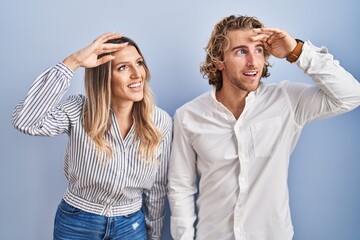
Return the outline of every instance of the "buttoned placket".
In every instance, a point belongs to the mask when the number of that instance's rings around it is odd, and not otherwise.
[[[128,154],[127,147],[127,143],[129,136],[126,137],[125,140],[122,139],[120,131],[117,124],[117,120],[115,116],[114,112],[112,112],[113,129],[112,130],[115,137],[117,143],[114,143],[116,147],[116,155],[126,155]],[[114,217],[113,207],[111,204],[111,200],[109,199],[113,199],[114,195],[110,195],[107,200],[102,212],[102,216],[103,215],[110,218],[110,217]],[[127,161],[124,161],[120,164],[122,165],[121,169],[117,169],[123,173],[121,174],[127,175],[127,169],[128,169],[127,165]],[[122,188],[121,184],[122,185],[124,185],[124,181],[117,187]],[[120,157],[120,159],[126,159],[126,157]],[[113,182],[118,183],[117,179]],[[117,174],[117,178],[121,177]]]
[[[244,123],[244,117],[246,114],[247,110],[251,105],[254,97],[254,93],[250,93],[248,97],[246,98],[246,102],[245,107],[242,113],[236,122],[234,126],[234,130],[237,141],[238,153],[238,159],[240,163],[240,171],[238,179],[239,187],[239,193],[237,201],[234,212],[234,232],[236,240],[246,240],[244,229],[244,225],[245,203],[248,195],[249,187],[249,159],[247,155],[246,142],[246,132],[244,128],[243,129]]]
[[[107,217],[113,217],[114,215],[114,214],[112,210],[112,206],[110,205],[106,205],[103,210],[103,215],[105,215]]]

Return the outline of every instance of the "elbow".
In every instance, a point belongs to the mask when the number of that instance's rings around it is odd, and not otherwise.
[[[27,125],[25,121],[24,123],[24,119],[18,118],[14,118],[13,116],[12,120],[12,124],[14,128],[22,133],[27,134],[25,135],[30,135],[35,136],[40,135],[37,133],[39,132],[35,130],[36,128],[28,124]]]
[[[347,100],[336,100],[338,101],[333,101],[333,102],[329,108],[334,110],[332,111],[337,113],[338,114],[349,112],[356,108],[360,105],[360,101],[356,101],[352,100],[351,101]],[[335,110],[336,109],[338,110]]]
[[[354,109],[360,105],[360,91],[359,94],[351,97],[347,97],[346,99],[341,99],[338,103],[339,108],[343,111],[350,111]]]
[[[17,130],[25,134],[31,135],[27,128],[22,125],[21,122],[15,119],[15,121],[13,118],[12,123],[13,127]]]
[[[18,116],[14,114],[11,120],[11,123],[13,127],[17,130],[22,131],[20,132],[24,132],[24,128],[23,130],[21,126],[21,121]]]
[[[356,108],[360,105],[360,102],[344,102],[346,103],[342,103],[340,107],[341,111],[346,112],[350,111]]]

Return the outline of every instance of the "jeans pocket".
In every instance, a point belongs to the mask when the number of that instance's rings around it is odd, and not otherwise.
[[[128,219],[129,218],[135,217],[136,215],[141,213],[141,210],[134,212],[123,216],[123,217]]]
[[[82,213],[80,212],[84,212],[83,211],[77,208],[72,206],[63,200],[62,200],[58,207],[63,213],[72,215]]]

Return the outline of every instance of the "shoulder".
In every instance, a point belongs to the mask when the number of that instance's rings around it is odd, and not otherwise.
[[[170,115],[164,110],[158,107],[159,106],[154,106],[153,117],[154,122],[155,124],[163,133],[166,132],[170,131],[172,128],[172,119]]]
[[[293,89],[306,88],[310,86],[311,85],[307,83],[297,82],[292,82],[287,80],[283,80],[278,83],[265,83],[267,84],[262,83],[259,88],[258,93],[260,95],[265,95],[277,93],[282,92],[291,92],[292,90]]]
[[[204,111],[206,111],[211,104],[212,100],[213,102],[214,100],[211,95],[211,91],[208,91],[187,102],[180,107],[176,110],[175,115],[182,115],[187,113],[188,112],[196,112],[200,113]]]

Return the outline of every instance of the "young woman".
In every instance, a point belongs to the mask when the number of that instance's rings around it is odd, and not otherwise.
[[[135,42],[119,34],[109,33],[99,37],[91,44],[67,57],[61,62],[42,73],[33,83],[26,98],[16,106],[12,120],[14,126],[22,132],[31,135],[52,136],[64,133],[68,134],[69,138],[64,161],[65,175],[69,184],[55,216],[54,239],[160,239],[163,222],[167,167],[172,136],[172,120],[166,112],[155,106],[149,84],[150,74],[142,53]],[[85,67],[85,95],[75,95],[60,103],[60,101],[67,90],[74,72],[79,67]]]

